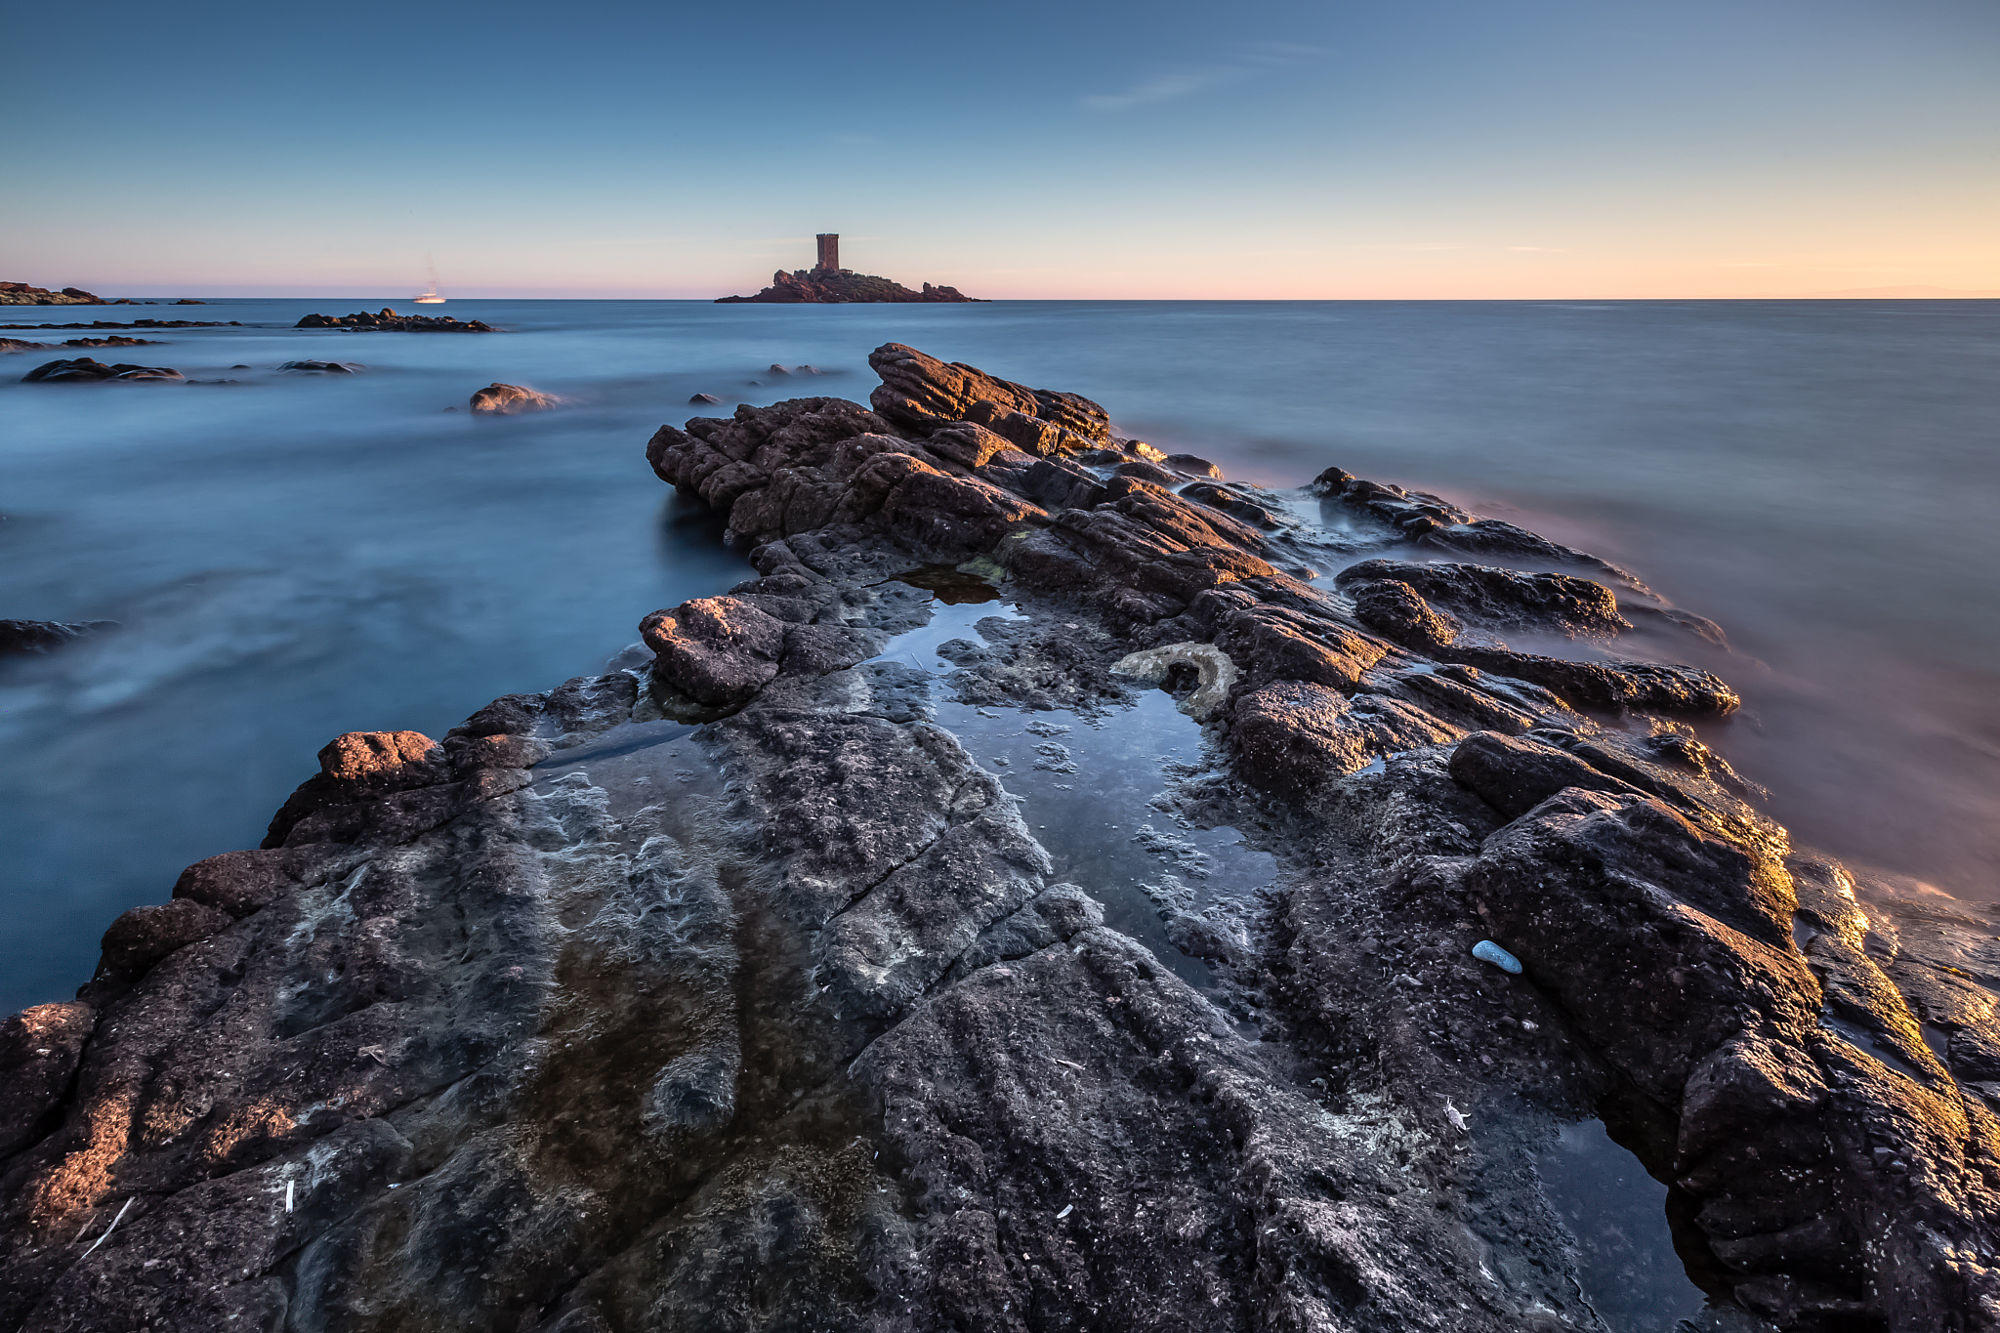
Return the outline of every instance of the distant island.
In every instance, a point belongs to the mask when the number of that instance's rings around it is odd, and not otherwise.
[[[716,303],[911,303],[972,302],[982,299],[966,296],[955,288],[924,283],[920,291],[914,291],[886,277],[857,273],[840,267],[838,256],[838,234],[818,234],[818,262],[812,270],[775,271],[771,285],[752,296],[724,296]]]

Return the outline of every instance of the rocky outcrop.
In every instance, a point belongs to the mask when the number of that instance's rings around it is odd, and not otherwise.
[[[8,619],[0,621],[0,654],[43,653],[59,648],[87,635],[114,626],[111,621],[59,622]]]
[[[344,375],[357,373],[362,368],[356,363],[307,359],[286,361],[277,368],[285,372],[332,374]]]
[[[27,340],[7,338],[0,338],[0,353],[14,353],[35,350],[47,350],[52,344]]]
[[[462,321],[452,317],[399,314],[390,307],[377,312],[361,311],[342,316],[332,316],[315,313],[303,317],[294,327],[302,329],[341,329],[356,331],[449,332],[491,332],[496,330],[480,320]]]
[[[126,363],[108,365],[90,358],[52,360],[36,367],[21,378],[26,382],[64,383],[117,381],[181,381],[185,378],[180,371],[170,368],[142,366]]]
[[[717,303],[962,303],[981,299],[966,296],[953,287],[924,283],[920,290],[912,290],[888,278],[857,273],[849,270],[805,269],[775,272],[771,284],[754,295],[718,297]]]
[[[0,282],[0,305],[57,305],[104,304],[103,299],[79,288],[69,287],[53,291],[18,282]]]
[[[164,320],[148,318],[134,321],[110,321],[102,320],[86,322],[27,324],[0,324],[0,329],[25,329],[75,330],[90,329],[158,329],[200,327],[242,327],[242,321],[210,321]]]
[[[1533,630],[1595,654],[1663,603],[1583,557],[1537,560],[1505,532],[1507,567],[1424,559],[1466,513],[1353,519],[1353,478],[1325,497],[1344,521],[1315,527],[1290,503],[1210,474],[1177,490],[1128,465],[1167,462],[1116,434],[1101,407],[885,346],[872,405],[809,397],[660,429],[646,450],[658,475],[720,514],[759,576],[644,618],[641,644],[605,674],[494,702],[445,736],[356,732],[329,745],[257,849],[209,859],[107,932],[104,961],[75,1004],[30,1010],[0,1030],[0,1328],[596,1329],[1604,1329],[1606,1300],[1543,1151],[1561,1122],[1602,1116],[1661,1181],[1712,1330],[1979,1330],[2000,1323],[2000,1127],[1975,1072],[1994,1068],[1993,998],[1900,907],[1860,909],[1847,871],[1792,847],[1724,762],[1641,691],[1616,699],[1534,661],[1673,674],[1692,668],[1507,655],[1494,635]],[[1011,713],[1056,773],[1089,745],[1117,745],[1139,681],[1179,694],[1211,747],[1149,803],[1118,804],[1127,754],[1051,790],[991,755],[988,722]],[[1191,876],[1202,855],[1148,822],[1243,828],[1274,866],[1268,883],[1154,887],[1158,922],[1100,853],[1132,828]],[[938,644],[943,592],[959,605],[1007,611]],[[1522,961],[1518,978],[1471,955],[1486,938]],[[1334,589],[1304,571],[1372,563]],[[1100,815],[1064,844],[1063,813]]]
[[[161,340],[153,339],[144,339],[120,335],[113,335],[105,337],[93,337],[64,339],[62,345],[70,347],[89,348],[161,345]]]
[[[561,401],[556,396],[542,393],[524,386],[495,382],[473,393],[470,399],[470,410],[479,413],[507,415],[546,410],[558,405]]]

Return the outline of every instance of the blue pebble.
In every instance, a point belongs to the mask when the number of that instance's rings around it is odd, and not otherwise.
[[[1522,974],[1523,967],[1519,959],[1492,940],[1481,940],[1472,948],[1472,953],[1475,958],[1493,965],[1512,975]]]

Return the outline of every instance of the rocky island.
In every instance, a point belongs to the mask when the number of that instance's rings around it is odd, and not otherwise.
[[[1692,725],[1729,715],[1738,695],[1710,670],[1627,656],[1630,635],[1714,646],[1720,630],[1665,603],[1629,572],[1515,526],[1332,468],[1305,491],[1271,492],[1117,434],[1103,406],[887,344],[868,404],[811,396],[659,429],[644,452],[658,478],[718,513],[759,574],[731,591],[646,614],[637,644],[600,674],[491,703],[443,738],[380,730],[339,736],[272,820],[264,845],[190,866],[165,900],[119,917],[80,996],[0,1025],[0,1329],[997,1329],[1604,1330],[1627,1282],[1587,1254],[1590,1163],[1641,1164],[1666,1200],[1602,1232],[1656,1231],[1673,1283],[1636,1298],[1705,1330],[1973,1330],[2000,1324],[2000,1032],[1976,947],[1789,837]],[[1158,849],[1173,873],[1124,874],[1129,846]]]
[[[775,271],[771,284],[754,295],[719,297],[717,303],[955,303],[974,302],[982,299],[966,296],[953,287],[924,283],[917,292],[885,277],[857,273],[839,266],[837,233],[819,235],[819,261],[812,270]]]

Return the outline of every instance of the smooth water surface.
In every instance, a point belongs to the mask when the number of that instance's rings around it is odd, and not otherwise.
[[[58,654],[0,664],[0,1010],[65,995],[90,972],[98,933],[125,906],[164,899],[184,863],[251,844],[324,742],[342,730],[411,727],[436,735],[490,698],[590,672],[632,639],[641,615],[747,574],[705,517],[677,505],[643,462],[644,442],[660,422],[808,393],[867,398],[867,350],[890,340],[1103,401],[1125,432],[1210,456],[1239,478],[1296,486],[1327,465],[1440,491],[1628,564],[1666,595],[1728,628],[1749,707],[1715,737],[1804,841],[1985,899],[2000,895],[2000,707],[1993,646],[1999,633],[2000,303],[1008,303],[958,306],[722,307],[698,302],[458,302],[425,311],[491,321],[508,334],[362,334],[289,328],[306,312],[346,313],[359,303],[285,300],[195,306],[0,308],[0,323],[159,318],[241,319],[258,327],[156,331],[164,346],[0,356],[0,617],[118,620],[123,628]],[[159,364],[234,384],[22,385],[18,375],[53,355]],[[569,399],[546,415],[484,420],[465,411],[468,394],[492,380],[519,382]],[[303,376],[274,369],[297,357],[362,362],[356,376]],[[771,376],[770,363],[819,365],[826,376]],[[695,391],[724,397],[723,409],[686,406]],[[55,342],[76,332],[0,333]]]

